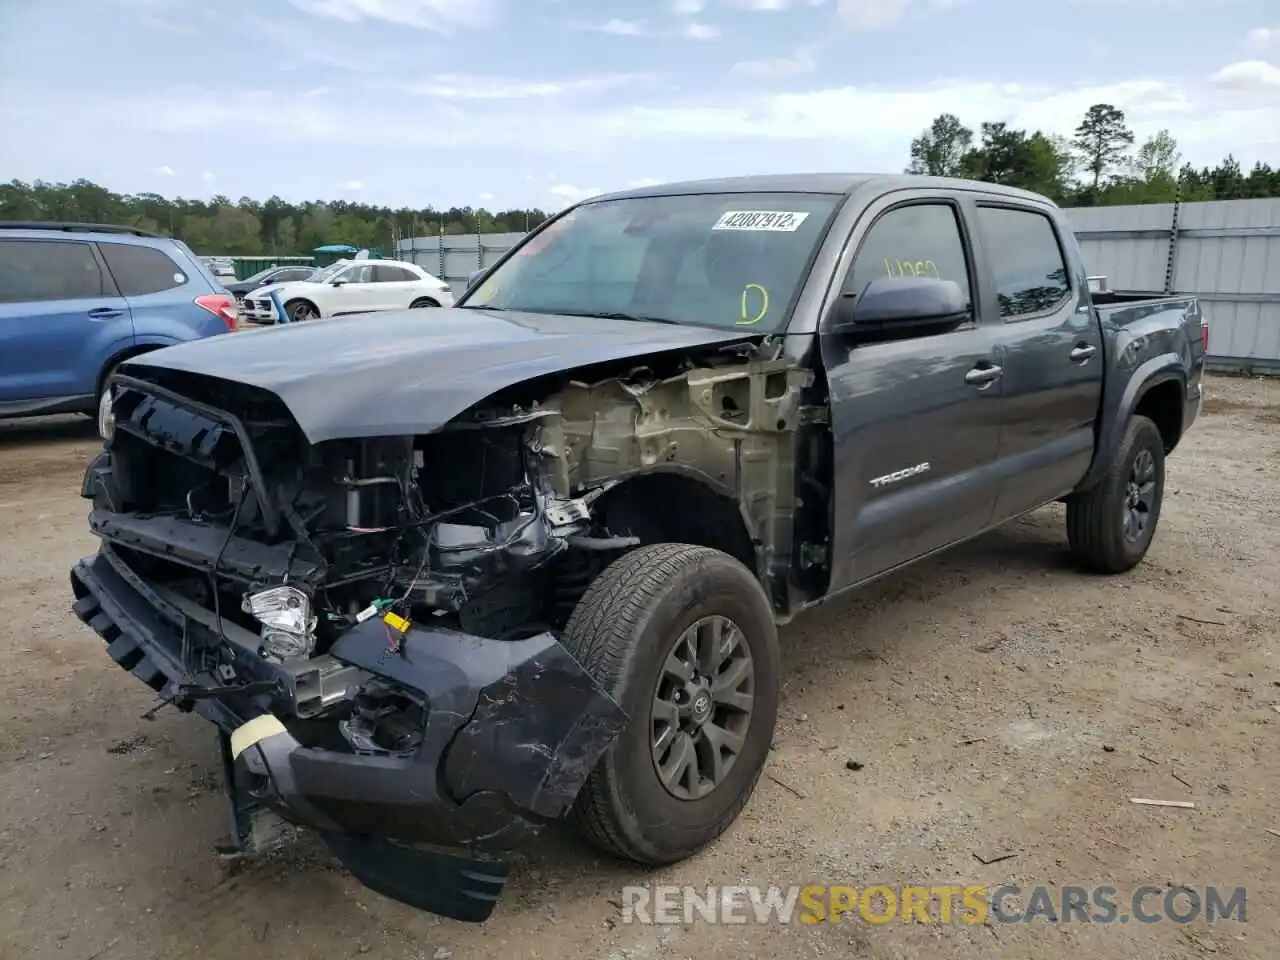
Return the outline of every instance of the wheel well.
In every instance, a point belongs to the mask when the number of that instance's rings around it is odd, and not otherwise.
[[[292,297],[283,304],[286,310],[293,304],[301,303],[305,303],[313,310],[318,313],[320,312],[315,303],[306,297]]]
[[[1184,406],[1184,392],[1181,384],[1175,380],[1167,380],[1151,386],[1143,393],[1134,409],[1134,414],[1147,417],[1154,422],[1161,435],[1166,453],[1171,452],[1177,444],[1181,437]]]
[[[433,298],[428,296],[423,296],[414,299],[411,304],[411,308],[415,304],[425,303],[438,307],[440,306],[439,302]]]
[[[693,478],[673,473],[653,473],[629,479],[603,495],[593,509],[593,513],[613,535],[639,537],[644,544],[664,542],[681,542],[713,548],[733,556],[758,576],[759,572],[754,542],[736,502]]]
[[[162,345],[137,345],[128,348],[115,355],[105,363],[98,376],[94,394],[95,398],[99,398],[107,377],[121,363],[139,356],[162,348]]]

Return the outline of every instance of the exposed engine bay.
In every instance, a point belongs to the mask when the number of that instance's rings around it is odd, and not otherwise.
[[[153,587],[192,614],[213,612],[203,642],[184,642],[184,670],[244,681],[246,650],[291,676],[289,698],[299,719],[313,718],[342,703],[345,747],[362,753],[413,749],[417,706],[365,671],[333,661],[328,652],[345,631],[378,618],[393,657],[401,634],[411,622],[509,642],[559,630],[592,577],[624,550],[680,531],[658,529],[664,513],[690,527],[719,521],[739,558],[765,576],[790,569],[802,394],[812,378],[768,348],[741,344],[695,365],[686,360],[589,381],[572,379],[516,388],[456,417],[435,434],[308,443],[283,405],[266,392],[166,371],[119,383],[109,471],[99,471],[91,526]]]

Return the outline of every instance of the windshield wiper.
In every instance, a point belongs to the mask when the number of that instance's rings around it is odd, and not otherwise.
[[[648,316],[616,311],[598,312],[581,312],[557,311],[560,315],[564,316],[611,319],[640,322],[649,322],[673,325],[681,325],[680,321],[664,317]]]
[[[482,304],[464,304],[457,307],[460,309],[466,309],[483,310],[495,312],[507,312],[509,308],[494,305]]]

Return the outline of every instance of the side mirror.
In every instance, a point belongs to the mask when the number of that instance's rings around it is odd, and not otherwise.
[[[970,308],[961,286],[953,281],[913,276],[883,276],[871,281],[861,293],[844,292],[837,303],[832,323],[829,328],[832,333],[860,340],[890,339],[904,335],[944,332],[969,318]]]
[[[345,285],[347,281],[343,279],[336,279],[331,282],[332,287],[341,287]]]
[[[467,290],[470,290],[486,272],[487,268],[482,268],[471,272],[467,275],[465,283]]]

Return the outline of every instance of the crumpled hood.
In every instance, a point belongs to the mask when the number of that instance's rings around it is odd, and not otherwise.
[[[716,329],[645,322],[450,308],[379,313],[235,332],[164,348],[125,362],[120,372],[148,380],[148,370],[178,371],[246,384],[278,395],[313,444],[333,439],[430,433],[495,392],[537,377],[597,363],[754,339],[742,329]]]

